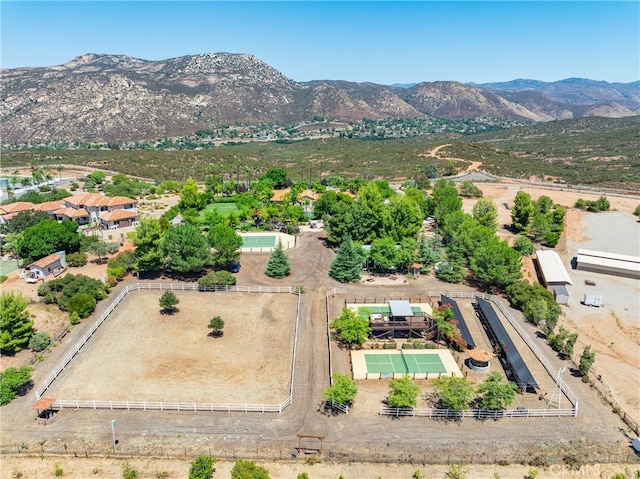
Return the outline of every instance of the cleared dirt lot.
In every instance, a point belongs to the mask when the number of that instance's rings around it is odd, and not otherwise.
[[[290,380],[296,304],[297,296],[289,294],[201,293],[193,292],[178,292],[179,311],[172,315],[160,315],[158,303],[161,291],[136,291],[129,294],[100,328],[97,333],[45,394],[61,399],[77,399],[175,401],[250,403],[278,404],[288,395]],[[224,336],[216,338],[208,336],[208,321],[217,314],[225,321]]]

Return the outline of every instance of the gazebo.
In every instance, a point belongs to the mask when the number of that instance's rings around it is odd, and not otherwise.
[[[493,356],[485,350],[475,348],[468,351],[469,359],[468,366],[473,370],[480,373],[484,373],[489,371],[490,367],[490,361]]]
[[[32,408],[37,410],[37,415],[36,419],[43,419],[47,420],[52,418],[54,415],[54,411],[52,407],[56,400],[55,398],[41,398],[35,402]]]

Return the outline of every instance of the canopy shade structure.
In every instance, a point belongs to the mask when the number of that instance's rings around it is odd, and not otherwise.
[[[505,358],[512,370],[515,377],[515,381],[521,389],[525,390],[530,389],[537,390],[539,387],[528,368],[520,353],[515,346],[508,333],[489,302],[480,298],[476,298],[476,304],[479,313],[490,329],[490,333],[501,348],[504,353]]]

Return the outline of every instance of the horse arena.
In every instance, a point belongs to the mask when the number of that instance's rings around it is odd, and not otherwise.
[[[70,408],[69,400],[88,401],[132,401],[237,404],[279,404],[290,395],[298,298],[297,294],[269,293],[174,291],[179,299],[178,311],[170,315],[160,313],[159,300],[163,290],[135,290],[128,293],[46,391],[46,395]],[[208,325],[212,316],[220,316],[225,322],[223,336],[210,337]]]

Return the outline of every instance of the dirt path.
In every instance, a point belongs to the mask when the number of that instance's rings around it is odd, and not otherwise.
[[[451,146],[451,144],[442,144],[434,147],[426,153],[418,155],[420,157],[434,157],[443,160],[449,160],[458,161],[466,163],[470,160],[460,158],[445,156],[440,155],[439,151],[445,148]],[[471,161],[469,165],[464,170],[457,173],[457,175],[463,175],[468,173],[472,171],[477,171],[482,164],[482,162],[478,161]]]

